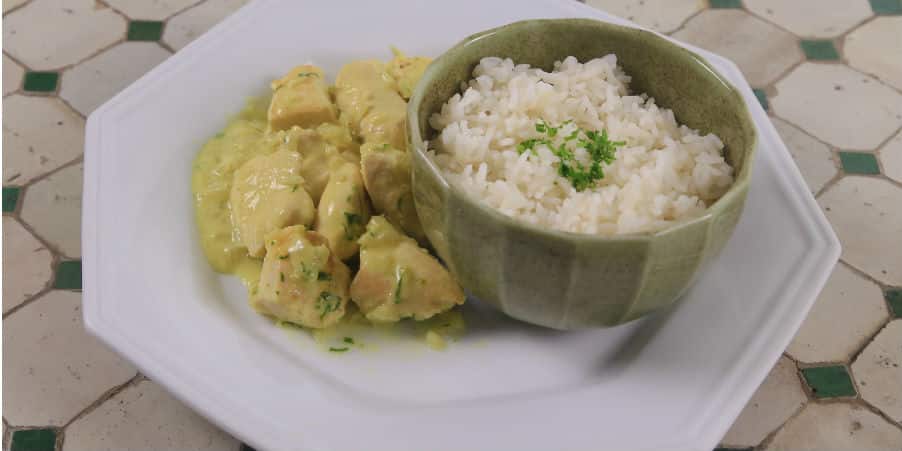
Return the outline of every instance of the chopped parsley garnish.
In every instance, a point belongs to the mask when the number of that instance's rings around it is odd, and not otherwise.
[[[348,223],[348,224],[352,225],[357,224],[361,224],[362,226],[362,218],[358,214],[347,212],[344,213],[344,214]]]
[[[320,271],[317,276],[317,280],[322,281],[328,281],[332,279],[331,275],[325,272]]]
[[[280,272],[280,281],[283,282],[285,281],[285,277],[283,272]]]
[[[567,135],[557,145],[553,140],[561,129],[573,121],[567,121],[556,127],[551,126],[543,121],[538,121],[535,126],[536,132],[545,134],[545,137],[527,139],[518,144],[516,150],[521,154],[528,150],[536,156],[535,146],[544,144],[553,154],[559,158],[558,172],[561,177],[568,179],[577,191],[582,191],[595,185],[597,181],[604,177],[603,164],[609,164],[614,161],[617,147],[625,145],[625,141],[610,141],[606,131],[588,131],[577,128]],[[583,148],[589,155],[590,160],[587,164],[577,160],[574,151],[579,148]]]
[[[353,338],[351,337],[347,337],[347,336],[343,338],[344,343],[350,344],[354,344],[355,343]]]
[[[299,186],[298,184],[294,184],[292,187],[291,192],[296,192]]]
[[[348,351],[350,349],[347,347],[330,347],[329,350],[331,352],[335,352],[339,353]]]
[[[341,297],[327,291],[322,291],[316,301],[316,307],[320,314],[320,319],[324,318],[327,314],[337,310],[340,307]]]
[[[290,256],[287,254],[283,255],[278,256],[279,259],[282,260],[286,259]]]
[[[346,219],[345,232],[345,239],[349,241],[355,241],[363,232],[364,223],[362,217],[357,214],[349,212],[344,213]]]
[[[395,304],[399,304],[401,301],[401,295],[402,285],[404,277],[404,272],[402,268],[399,272],[398,279],[394,292],[393,299]]]
[[[319,74],[314,72],[302,72],[298,74],[298,77],[319,77]]]

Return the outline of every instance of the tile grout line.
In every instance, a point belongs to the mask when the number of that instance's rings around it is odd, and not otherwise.
[[[59,261],[80,259],[82,257],[70,257],[59,249],[56,245],[52,243],[40,234],[26,221],[21,216],[27,194],[28,189],[33,185],[83,161],[83,154],[74,159],[49,172],[35,178],[24,185],[17,185],[20,190],[20,196],[17,200],[16,207],[14,211],[4,215],[12,217],[24,228],[30,233],[46,248],[51,252],[55,268]],[[23,303],[3,314],[3,320],[21,306],[30,301],[24,301]],[[51,281],[55,277],[55,273],[51,276]]]
[[[803,388],[803,392],[806,396],[806,401],[798,408],[784,421],[771,431],[755,446],[751,447],[753,449],[757,449],[762,450],[766,448],[777,434],[788,424],[801,414],[805,409],[813,400],[809,398],[807,393]],[[797,377],[801,378],[800,372],[797,369]],[[799,382],[804,385],[804,380]]]
[[[879,416],[889,423],[890,425],[894,426],[898,429],[902,430],[902,424],[894,420],[881,410],[872,405],[868,402],[862,398],[859,403],[853,403],[853,405],[858,405],[871,412]]]
[[[14,313],[54,290],[54,286],[56,279],[56,271],[59,266],[60,262],[67,260],[64,256],[51,246],[43,238],[36,234],[32,228],[20,218],[10,215],[11,218],[20,224],[23,228],[34,236],[51,254],[51,260],[50,264],[51,272],[50,276],[44,287],[37,292],[31,295],[17,305],[12,307],[7,311],[1,314],[4,321]],[[60,290],[63,291],[72,291],[70,290]]]
[[[4,416],[2,422],[3,426],[2,441],[2,448],[4,451],[10,448],[10,439],[12,434],[11,430],[12,428]]]
[[[758,19],[774,27],[795,37],[797,41],[799,41],[806,38],[765,17],[749,9],[743,0],[739,9],[745,12],[753,17]]]
[[[893,287],[893,285],[886,284],[882,282],[871,276],[864,271],[859,269],[853,265],[847,262],[840,257],[839,261],[855,273],[865,279],[877,285],[884,291],[888,288]]]
[[[765,449],[779,432],[788,424],[801,414],[810,403],[815,402],[808,389],[806,389],[807,383],[804,378],[798,363],[794,358],[793,360],[796,364],[796,368],[795,375],[804,395],[806,399],[805,403],[765,437],[757,446],[753,447],[753,449]]]
[[[123,391],[127,388],[134,386],[145,380],[149,380],[140,373],[138,370],[135,375],[125,382],[111,388],[102,394],[91,403],[80,411],[69,420],[63,424],[60,428],[65,429],[73,423],[94,411],[94,410],[107,401]]]
[[[166,57],[168,58],[167,59],[173,56],[177,51],[178,50],[175,50],[167,44],[162,40],[162,33],[161,36],[159,40],[153,42],[162,48],[170,53],[170,55]],[[149,69],[153,71],[153,68]],[[165,31],[165,26],[164,29]],[[147,73],[146,71],[145,74]]]
[[[849,68],[861,74],[863,74],[875,79],[883,85],[901,94],[902,94],[902,87],[897,87],[889,83],[881,77],[852,65],[845,55],[845,44],[847,39],[850,34],[882,17],[893,17],[874,14],[873,15],[859,23],[836,38],[841,44],[837,49],[840,53],[842,63]]]
[[[673,35],[684,29],[687,24],[692,20],[701,14],[707,11],[711,10],[710,5],[705,1],[705,6],[698,11],[692,14],[682,21],[673,31],[666,33],[661,33],[673,37]]]
[[[13,13],[25,7],[32,2],[30,1],[32,0],[27,0],[21,4],[15,7],[14,7],[7,11],[3,12],[2,17],[3,18],[5,19],[8,15]]]
[[[83,150],[82,153],[74,158],[49,171],[38,176],[21,185],[13,185],[18,186],[22,189],[28,188],[70,167],[74,166],[83,161],[84,157]],[[19,206],[17,204],[17,212]]]
[[[189,10],[197,7],[206,2],[208,0],[196,0],[195,2],[176,11],[169,15],[160,21],[168,25],[168,21],[176,16],[181,14]]]
[[[889,324],[895,320],[890,313],[887,318],[884,319],[883,322],[879,328],[865,340],[865,344],[863,345],[855,352],[852,355],[849,359],[849,371],[850,377],[852,374],[851,365],[854,364],[864,351]],[[881,295],[883,294],[881,291]]]

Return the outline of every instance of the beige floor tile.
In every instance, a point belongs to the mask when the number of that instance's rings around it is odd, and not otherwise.
[[[84,120],[58,99],[46,97],[31,97],[15,94],[3,99],[3,184],[22,185],[41,175],[45,174],[78,157],[82,152],[84,140]]]
[[[852,372],[859,386],[859,390],[863,399],[886,414],[895,421],[902,423],[902,319],[897,319],[886,326],[864,350],[852,365]]]
[[[2,90],[4,96],[15,91],[21,87],[24,74],[24,68],[8,57],[4,53],[2,61]]]
[[[126,29],[126,21],[112,10],[93,0],[33,0],[27,5],[3,18],[3,49],[34,70],[56,69],[83,59],[104,47],[124,37]]]
[[[131,379],[137,373],[131,366],[84,331],[79,292],[52,291],[3,319],[3,415],[13,426],[56,426],[64,424],[108,390]]]
[[[803,63],[776,84],[776,95],[770,98],[774,115],[784,118],[824,141],[843,150],[873,150],[896,130],[902,122],[902,95],[869,76],[842,65],[829,64]]]
[[[752,86],[761,87],[769,84],[789,68],[803,59],[803,54],[798,44],[796,37],[744,11],[737,9],[712,9],[699,14],[687,22],[682,29],[672,35],[676,38],[691,43],[729,58],[738,65]]]
[[[896,135],[881,148],[879,152],[880,160],[882,164],[885,175],[890,178],[898,182],[902,183],[902,131]]]
[[[822,194],[819,201],[842,244],[842,256],[843,260],[881,282],[893,285],[902,285],[902,207],[902,189],[884,180],[859,176],[846,176]]]
[[[787,349],[788,353],[797,360],[808,363],[825,362],[847,362],[884,323],[889,315],[880,287],[851,270],[844,263],[839,263],[836,267],[802,326]]]
[[[85,416],[79,419],[67,428],[63,451],[79,451],[86,450],[99,451],[138,450],[205,450],[214,451],[239,450],[240,443],[193,412],[152,381],[145,380],[123,390]]]
[[[177,50],[182,48],[245,4],[248,0],[208,0],[201,4],[177,15],[169,20],[164,31],[163,42]]]
[[[852,32],[845,38],[844,53],[846,58],[851,66],[864,72],[873,74],[883,81],[897,88],[902,90],[902,16],[888,16],[886,17],[879,17]]]
[[[646,0],[642,1],[628,0],[587,0],[586,4],[637,23],[648,28],[664,33],[669,33],[680,27],[684,21],[694,14],[704,9],[705,2],[701,0]]]
[[[832,158],[832,154],[830,148],[784,120],[775,117],[771,120],[792,155],[812,193],[820,191],[838,172],[836,164]]]
[[[738,447],[755,447],[769,434],[775,430],[794,413],[804,405],[807,399],[802,387],[794,363],[787,358],[781,357],[768,376],[758,389],[721,442],[726,445]]]
[[[36,233],[68,258],[79,258],[81,254],[81,217],[83,165],[80,163],[61,170],[29,187],[25,193],[21,215],[22,220],[33,228]]]
[[[11,217],[3,216],[3,262],[4,260],[2,303],[4,313],[47,287],[52,278],[52,254],[39,241],[16,220]]]
[[[198,2],[200,0],[107,0],[108,4],[132,19],[149,20],[163,20],[184,9]]]
[[[843,403],[809,403],[799,415],[788,422],[775,436],[765,451],[847,451],[851,450],[862,451],[886,451],[898,449],[902,439],[902,430],[875,414],[861,407]]]
[[[87,115],[171,55],[169,51],[152,42],[124,42],[68,70],[63,74],[60,95],[82,114]]]
[[[842,34],[872,15],[868,0],[744,0],[744,5],[752,12],[769,21],[789,30],[800,37],[811,38],[832,38]]]

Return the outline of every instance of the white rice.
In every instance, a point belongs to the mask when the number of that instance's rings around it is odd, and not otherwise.
[[[611,54],[582,64],[571,56],[555,64],[552,72],[515,64],[511,59],[484,58],[474,70],[472,80],[462,86],[463,95],[455,94],[429,122],[440,133],[429,145],[429,154],[451,182],[473,197],[509,216],[541,226],[565,231],[603,235],[654,232],[679,221],[698,216],[725,192],[733,182],[732,169],[722,157],[723,142],[713,134],[703,135],[677,123],[671,110],[658,107],[646,94],[630,95],[628,88],[630,78],[617,65],[616,55]],[[556,126],[572,119],[573,123],[563,129],[568,132],[577,126],[585,130],[606,130],[612,141],[626,141],[616,152],[616,159],[609,165],[603,165],[605,176],[592,187],[578,192],[569,180],[557,174],[559,159],[544,145],[536,146],[536,152],[517,152],[516,145],[526,139],[542,137],[535,126],[539,119]],[[588,161],[584,150],[576,149],[577,160]]]

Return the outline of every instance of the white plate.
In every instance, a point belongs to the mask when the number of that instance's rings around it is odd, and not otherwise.
[[[625,450],[699,450],[712,448],[720,439],[794,334],[839,256],[839,244],[787,152],[736,66],[723,58],[697,49],[743,92],[758,127],[760,140],[753,180],[744,215],[726,249],[676,308],[618,328],[568,333],[548,331],[510,321],[493,312],[470,306],[470,334],[443,353],[402,341],[387,342],[374,351],[335,355],[318,349],[303,332],[285,332],[250,311],[241,286],[234,278],[213,274],[202,257],[195,234],[189,183],[191,161],[201,144],[223,126],[228,115],[238,110],[247,96],[264,91],[267,81],[300,62],[313,61],[333,76],[343,63],[356,58],[387,57],[390,43],[412,54],[436,55],[472,32],[531,17],[585,17],[627,23],[573,1],[481,0],[344,2],[267,0],[252,3],[165,62],[96,111],[88,120],[85,165],[83,248],[85,321],[87,328],[188,404],[257,449],[333,450],[528,451],[610,449]]]

